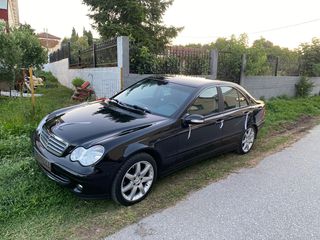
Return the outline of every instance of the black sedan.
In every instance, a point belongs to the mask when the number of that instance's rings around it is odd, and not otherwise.
[[[76,194],[85,198],[111,197],[117,202],[124,205],[130,205],[140,201],[146,197],[158,177],[172,172],[195,161],[210,155],[236,150],[241,154],[247,153],[251,150],[258,132],[264,121],[265,113],[265,106],[263,102],[256,100],[245,90],[240,86],[234,83],[197,78],[179,77],[150,77],[135,84],[109,99],[82,104],[58,110],[45,117],[40,123],[33,137],[34,151],[35,157],[41,168],[49,178],[60,184],[68,187]]]

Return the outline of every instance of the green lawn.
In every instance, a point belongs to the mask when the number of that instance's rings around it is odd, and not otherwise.
[[[309,117],[320,116],[320,97],[313,97],[306,99],[276,99],[268,102],[266,124],[252,153],[242,156],[231,153],[201,162],[158,181],[150,195],[145,201],[130,207],[123,207],[115,204],[109,200],[102,200],[88,201],[79,199],[47,178],[39,169],[32,156],[31,147],[29,136],[43,116],[55,109],[72,104],[70,97],[73,92],[61,86],[56,88],[44,89],[40,90],[45,96],[37,98],[36,115],[32,116],[30,99],[16,99],[0,98],[0,227],[1,239],[98,239],[112,233],[120,228],[156,211],[172,205],[183,198],[189,193],[210,183],[241,167],[251,166],[252,160],[290,140],[291,136],[275,134],[304,119],[309,122]]]

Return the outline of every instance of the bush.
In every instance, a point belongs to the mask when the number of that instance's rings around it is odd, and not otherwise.
[[[86,81],[81,78],[77,77],[78,78],[74,78],[72,81],[73,86],[77,88],[77,87],[81,87],[81,85]]]
[[[36,77],[39,77],[43,79],[46,87],[49,88],[57,88],[59,85],[58,79],[53,75],[50,71],[48,72],[41,70],[36,70],[34,73]]]
[[[144,46],[141,47],[134,45],[130,47],[130,57],[131,55],[130,62],[130,70],[134,72],[134,73],[145,74],[152,74],[156,72],[158,67],[158,63],[156,55],[150,52],[148,48]]]
[[[303,76],[302,76],[297,84],[295,85],[296,89],[296,96],[299,97],[305,97],[309,96],[312,91],[313,87],[314,87],[314,83],[310,81],[307,77]]]

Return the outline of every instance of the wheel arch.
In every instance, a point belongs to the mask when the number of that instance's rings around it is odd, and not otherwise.
[[[153,148],[146,145],[139,143],[135,143],[137,144],[130,145],[124,152],[124,156],[123,154],[124,159],[128,159],[133,156],[140,153],[145,153],[150,155],[155,161],[156,162],[158,171],[161,169],[162,165],[162,158],[159,152]]]

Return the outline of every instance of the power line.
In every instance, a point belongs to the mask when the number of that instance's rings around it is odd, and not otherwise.
[[[275,31],[289,28],[296,27],[302,25],[311,23],[315,22],[320,21],[320,18],[316,18],[318,19],[313,19],[311,20],[298,23],[288,25],[284,26],[267,29],[252,32],[246,33],[249,35],[257,34],[262,33]],[[227,34],[222,34],[220,35],[202,36],[183,36],[179,36],[180,38],[197,39],[208,39],[217,38],[222,36],[226,36]],[[230,35],[232,35],[233,34],[228,34]]]
[[[320,18],[316,18],[318,19],[315,19],[307,21],[294,24],[284,26],[280,27],[272,28],[259,31],[248,33],[251,34],[255,34],[267,32],[275,31],[284,29],[298,26],[314,22],[320,21]]]

